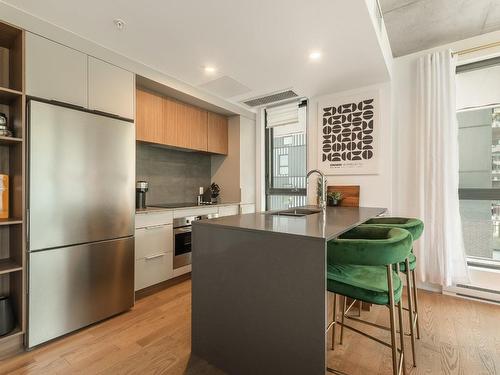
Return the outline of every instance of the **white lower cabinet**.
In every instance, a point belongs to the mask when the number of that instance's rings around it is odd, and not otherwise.
[[[251,203],[246,203],[244,204],[240,204],[240,213],[242,214],[255,213],[255,204]]]
[[[240,209],[238,204],[220,206],[198,207],[165,211],[147,211],[136,215],[135,226],[135,291],[163,282],[191,271],[191,265],[173,269],[173,227],[172,222],[174,218],[199,215],[213,214],[218,213],[220,217],[239,214]]]
[[[136,261],[135,274],[135,290],[139,290],[169,279],[173,277],[173,231],[172,224],[157,224],[135,229],[135,257]]]
[[[160,283],[173,277],[173,255],[171,251],[167,253],[162,253],[156,254],[140,259],[136,260],[135,273],[135,291]]]
[[[237,205],[229,205],[227,206],[220,206],[218,211],[219,217],[227,216],[238,215],[239,213],[239,206]]]

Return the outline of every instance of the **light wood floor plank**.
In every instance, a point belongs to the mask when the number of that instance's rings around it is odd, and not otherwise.
[[[140,300],[132,310],[31,351],[0,362],[0,374],[120,374],[219,375],[224,374],[205,362],[190,355],[191,335],[191,284],[188,280]],[[407,351],[407,366],[410,374],[500,374],[500,306],[461,299],[422,291],[419,295],[422,339],[417,342],[418,368],[411,368],[411,353]],[[346,330],[342,347],[337,342],[335,351],[328,351],[328,365],[350,374],[391,374],[391,359],[390,350],[368,339]],[[371,312],[362,312],[363,319],[388,326],[388,309],[374,305]],[[389,342],[389,334],[373,327],[361,327],[367,332]],[[410,348],[409,338],[406,342],[406,348]],[[354,326],[361,326],[355,322],[349,322]],[[405,320],[406,331],[409,326]]]

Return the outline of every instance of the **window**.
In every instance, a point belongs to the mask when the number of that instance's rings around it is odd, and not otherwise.
[[[465,249],[469,260],[469,264],[480,261],[500,264],[500,94],[498,88],[500,84],[500,62],[493,58],[488,65],[488,60],[463,66],[457,68],[457,107],[460,108],[457,114],[459,130],[459,196]]]
[[[305,205],[307,201],[306,194],[307,153],[306,138],[307,110],[306,101],[302,101],[266,109],[266,209],[279,209]]]

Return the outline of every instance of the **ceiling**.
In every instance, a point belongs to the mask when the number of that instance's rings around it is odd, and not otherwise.
[[[490,32],[500,30],[500,0],[379,0],[382,10],[387,31],[394,56],[400,56]]]
[[[6,0],[4,2],[175,78],[234,102],[292,87],[301,96],[310,97],[344,90],[387,80],[388,72],[369,13],[365,0],[316,0],[312,3],[296,0],[150,0],[143,2],[132,0],[103,1],[99,0],[74,1],[64,0]],[[319,61],[309,61],[309,53],[318,49],[323,53]],[[113,21],[116,17],[126,22],[124,29],[118,31]],[[208,65],[216,67],[216,73],[207,74],[203,68]]]

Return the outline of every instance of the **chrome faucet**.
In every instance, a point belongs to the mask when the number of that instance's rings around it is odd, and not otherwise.
[[[309,176],[315,173],[319,175],[320,177],[320,186],[321,188],[319,200],[319,207],[324,210],[326,207],[326,178],[324,174],[319,170],[317,169],[313,169],[307,173],[306,180],[308,180]]]

